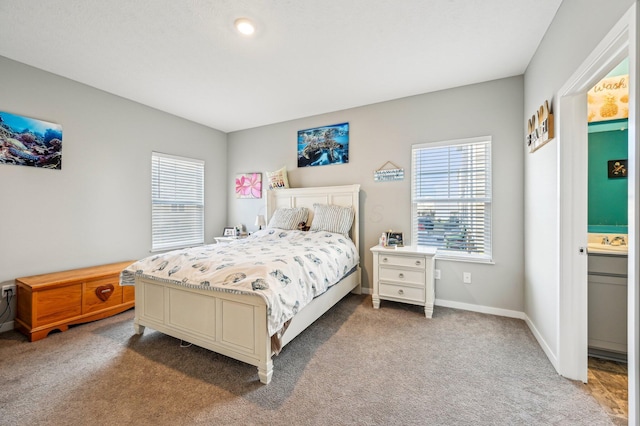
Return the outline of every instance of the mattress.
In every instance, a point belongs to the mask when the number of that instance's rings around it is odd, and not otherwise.
[[[240,294],[253,294],[262,297],[267,304],[268,330],[270,337],[281,329],[285,323],[312,300],[326,291],[354,269],[359,264],[359,255],[353,242],[342,234],[320,231],[315,232],[272,228],[258,231],[246,238],[223,244],[215,244],[177,250],[155,255],[139,260],[121,272],[120,285],[134,285],[137,276],[187,287]]]

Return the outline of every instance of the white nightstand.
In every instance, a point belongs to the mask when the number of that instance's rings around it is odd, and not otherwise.
[[[373,290],[372,299],[374,308],[379,309],[381,299],[424,306],[425,317],[432,318],[435,295],[433,271],[434,267],[434,259],[437,249],[430,247],[407,246],[390,249],[380,246],[374,246],[370,250],[373,254]]]

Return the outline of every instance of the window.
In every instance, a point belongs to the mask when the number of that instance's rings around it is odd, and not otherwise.
[[[412,244],[435,247],[439,248],[439,256],[446,257],[464,258],[470,260],[491,261],[491,137],[476,138],[436,143],[419,144],[412,146]]]
[[[151,181],[152,205],[152,251],[157,251],[204,244],[204,161],[152,152],[152,177]]]

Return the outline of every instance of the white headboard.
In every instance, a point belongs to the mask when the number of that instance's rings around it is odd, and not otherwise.
[[[357,184],[338,186],[302,188],[292,188],[272,190],[267,191],[266,204],[267,223],[276,209],[283,207],[287,208],[294,207],[305,207],[309,209],[309,217],[308,224],[312,222],[314,209],[313,208],[313,203],[326,204],[330,204],[342,206],[352,206],[354,213],[354,221],[350,234],[353,241],[359,251],[359,195],[360,185]]]

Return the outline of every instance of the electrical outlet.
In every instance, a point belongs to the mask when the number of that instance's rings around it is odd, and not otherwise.
[[[12,284],[8,285],[6,285],[2,286],[2,299],[5,299],[8,291],[12,290],[12,295],[15,296],[16,294],[16,286]]]
[[[464,272],[463,275],[463,282],[467,284],[471,284],[471,273],[469,272]]]
[[[434,272],[434,279],[438,280],[441,279],[441,270],[437,269],[435,269]]]

